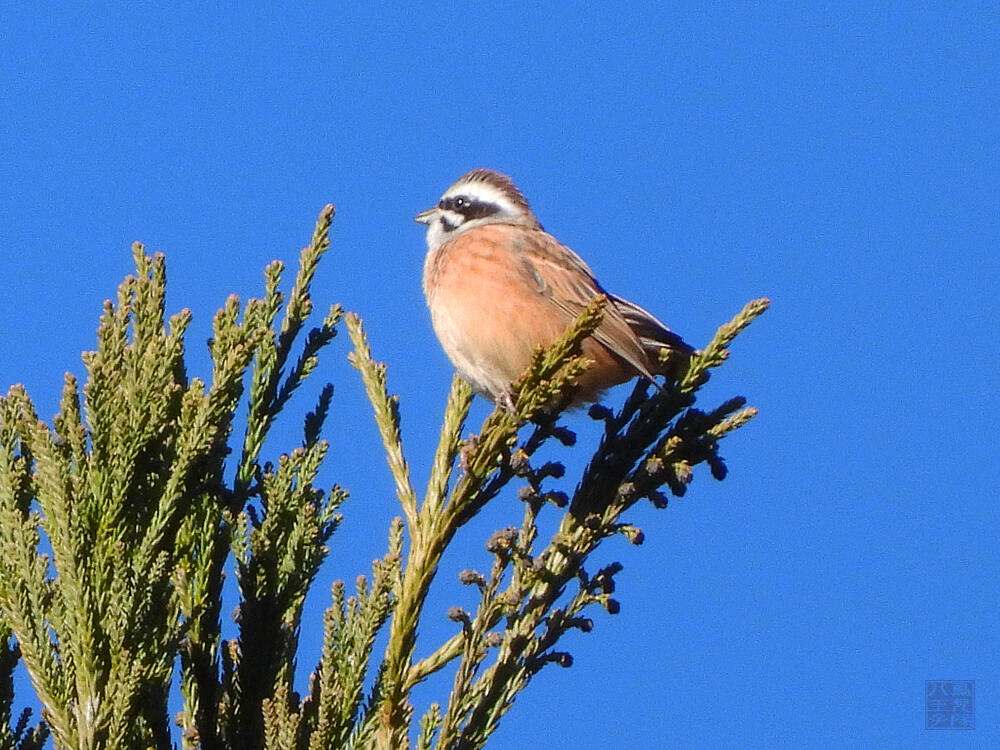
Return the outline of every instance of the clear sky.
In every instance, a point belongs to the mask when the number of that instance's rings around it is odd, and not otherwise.
[[[740,392],[762,410],[759,418],[724,444],[731,477],[719,485],[701,469],[687,497],[661,512],[642,506],[632,517],[647,533],[644,547],[608,543],[603,556],[622,561],[619,616],[595,613],[595,631],[570,639],[574,667],[545,669],[504,722],[494,747],[917,748],[1000,747],[1000,568],[997,547],[997,291],[1000,284],[1000,16],[992,3],[578,3],[545,9],[529,3],[164,4],[94,2],[4,7],[0,51],[0,256],[3,260],[1,390],[23,381],[47,418],[55,412],[63,371],[84,372],[78,352],[92,347],[100,306],[131,267],[130,241],[167,254],[171,310],[192,307],[191,372],[204,375],[211,316],[229,293],[261,294],[261,269],[275,256],[293,263],[325,202],[337,204],[332,251],[321,266],[315,297],[360,312],[402,404],[404,439],[419,487],[426,475],[452,370],[432,334],[420,288],[424,231],[411,219],[470,167],[489,166],[513,175],[548,230],[586,257],[606,288],[643,304],[697,346],[753,296],[770,296],[774,307],[744,335],[705,396],[716,401]],[[369,571],[398,508],[344,335],[333,344],[319,374],[338,386],[327,433],[333,445],[323,480],[344,483],[353,493],[305,617],[300,671],[313,665],[330,582]],[[498,497],[448,556],[422,631],[424,652],[454,629],[444,612],[469,595],[452,584],[458,570],[488,565],[483,543],[491,531],[521,517],[518,501]],[[924,730],[924,683],[935,679],[976,680],[975,731]],[[272,451],[294,446],[319,378],[283,421]],[[583,415],[572,418],[584,444],[564,457],[577,466],[595,432]],[[443,681],[418,691],[419,710],[448,691]]]

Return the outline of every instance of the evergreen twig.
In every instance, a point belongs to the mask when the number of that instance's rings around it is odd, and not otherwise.
[[[580,345],[600,324],[606,299],[595,298],[554,346],[536,353],[530,366],[475,434],[463,438],[473,392],[457,375],[452,384],[425,494],[418,498],[404,453],[397,397],[388,391],[386,365],[375,361],[359,317],[346,315],[352,354],[375,414],[403,515],[390,526],[388,550],[352,588],[336,581],[323,621],[322,652],[303,697],[293,688],[304,600],[326,556],[347,491],[316,486],[330,445],[320,437],[334,391],[327,383],[304,420],[302,444],[268,463],[261,459],[271,429],[293,395],[316,370],[319,354],[332,340],[343,314],[336,304],[308,334],[314,276],[329,245],[332,205],[320,214],[287,298],[279,289],[285,266],[277,261],[266,267],[262,299],[229,299],[213,320],[211,379],[187,376],[184,336],[193,314],[187,310],[165,318],[165,259],[133,246],[136,269],[102,310],[96,351],[85,353],[86,383],[66,375],[59,411],[50,426],[40,420],[26,391],[16,384],[0,402],[0,750],[39,750],[50,736],[57,748],[174,747],[167,712],[173,663],[180,654],[180,747],[205,750],[361,748],[482,748],[518,695],[547,664],[572,665],[572,656],[560,646],[567,631],[591,631],[595,607],[614,615],[616,562],[593,571],[590,554],[612,536],[640,545],[645,535],[624,517],[642,499],[660,507],[686,492],[700,463],[719,481],[728,472],[718,442],[757,415],[741,396],[704,411],[694,406],[711,370],[726,362],[733,339],[769,306],[767,299],[753,300],[677,373],[653,389],[641,379],[618,411],[594,405],[588,414],[605,429],[581,475],[567,478],[564,464],[535,457],[552,440],[570,447],[576,436],[559,420],[588,364]],[[514,484],[523,506],[519,519],[488,539],[489,565],[458,575],[473,599],[448,611],[457,631],[438,645],[422,643],[417,630],[446,549],[480,509]],[[417,684],[445,668],[454,670],[449,700],[431,704],[418,721],[410,694]],[[41,705],[42,721],[31,727],[30,711],[15,720],[12,672],[20,657]],[[237,638],[222,640],[223,571],[231,553],[240,597]],[[246,420],[233,467],[225,471],[236,416],[245,400]],[[559,513],[557,532],[540,540],[539,523],[545,513]],[[377,659],[376,642],[385,630],[385,651]]]

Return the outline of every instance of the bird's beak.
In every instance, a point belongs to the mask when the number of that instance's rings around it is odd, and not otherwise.
[[[422,224],[429,225],[436,217],[439,209],[435,206],[420,213],[415,216],[415,221]]]

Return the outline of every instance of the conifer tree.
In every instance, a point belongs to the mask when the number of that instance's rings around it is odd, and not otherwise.
[[[185,358],[189,309],[165,318],[166,260],[134,245],[135,274],[126,278],[101,315],[96,351],[85,353],[86,382],[67,374],[58,413],[50,424],[40,420],[24,387],[14,385],[0,405],[0,750],[131,748],[279,749],[362,748],[482,748],[521,690],[547,665],[573,663],[560,638],[571,630],[591,631],[593,611],[617,612],[614,563],[594,570],[589,558],[602,542],[617,535],[640,545],[644,536],[625,516],[637,502],[665,507],[668,494],[683,495],[702,462],[719,481],[727,474],[718,442],[757,413],[739,396],[707,410],[694,407],[698,391],[727,356],[732,341],[769,303],[755,299],[694,355],[685,373],[655,389],[641,379],[619,410],[594,405],[588,416],[604,425],[598,445],[579,448],[592,456],[569,493],[552,486],[567,473],[562,463],[537,461],[536,454],[549,440],[572,446],[576,435],[562,423],[559,406],[571,401],[575,379],[588,367],[579,345],[599,325],[605,300],[596,298],[552,348],[537,353],[529,370],[512,386],[512,408],[497,407],[471,435],[465,427],[473,392],[460,378],[454,378],[426,491],[417,493],[405,458],[397,399],[388,390],[386,366],[374,359],[359,318],[333,305],[312,328],[311,284],[328,243],[333,206],[324,208],[286,296],[279,290],[285,266],[275,260],[264,271],[264,295],[258,299],[229,298],[214,318],[209,377],[189,376]],[[343,323],[353,345],[352,357],[373,408],[401,512],[389,527],[386,554],[350,588],[338,580],[322,623],[302,622],[304,598],[325,559],[347,492],[339,486],[317,487],[317,475],[329,448],[321,434],[334,391],[328,384],[304,419],[302,442],[269,462],[262,455],[266,437]],[[445,551],[473,516],[501,492],[520,499],[519,518],[489,538],[490,569],[461,571],[460,580],[478,593],[475,610],[450,609],[456,632],[441,644],[420,641],[417,628]],[[324,645],[304,695],[292,687],[293,669],[302,630]],[[452,691],[418,714],[410,695],[415,685],[443,669],[454,675]],[[28,709],[14,719],[13,669],[22,660],[42,714],[35,724]],[[222,595],[226,564],[233,565],[239,597],[235,638],[223,638]],[[542,539],[537,523],[542,513],[560,514],[557,532]],[[177,689],[183,706],[172,730],[167,699]],[[374,649],[381,632],[385,651]]]

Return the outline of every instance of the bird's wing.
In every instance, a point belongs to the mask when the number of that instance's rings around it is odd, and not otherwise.
[[[544,231],[536,231],[520,242],[518,247],[522,269],[534,282],[539,292],[567,316],[567,326],[596,296],[607,294],[610,304],[605,306],[602,322],[593,335],[596,340],[635,369],[639,373],[652,380],[648,358],[638,335],[632,329],[625,313],[620,308],[616,297],[605,292],[581,257]]]
[[[692,353],[694,349],[675,333],[649,312],[637,305],[616,295],[609,295],[612,302],[638,337],[644,348],[649,351],[656,352],[661,348],[665,348],[684,353]]]

